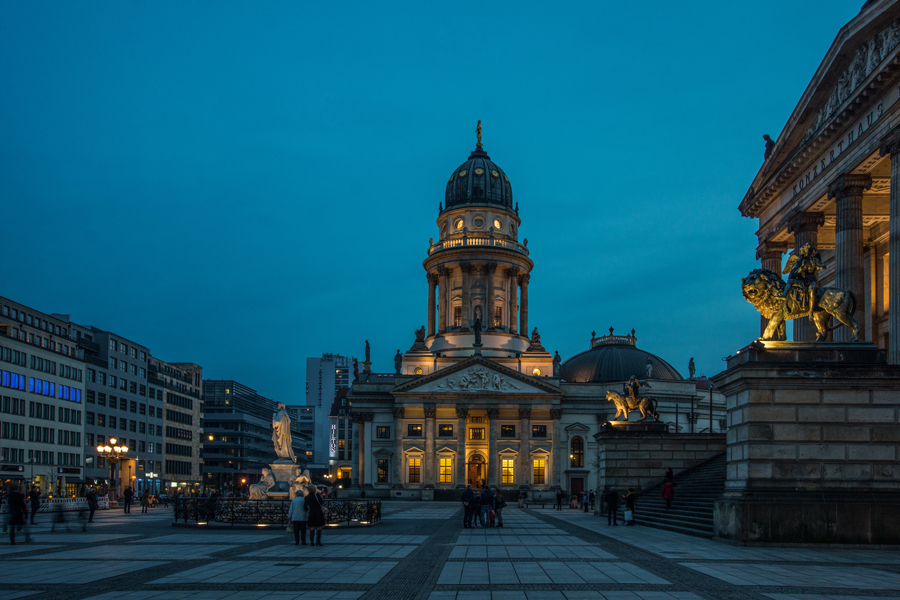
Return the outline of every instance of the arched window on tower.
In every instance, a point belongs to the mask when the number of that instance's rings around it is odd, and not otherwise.
[[[576,468],[582,468],[584,465],[584,443],[581,437],[575,436],[571,441],[571,450],[570,457],[571,467]]]
[[[494,306],[493,325],[496,329],[502,326],[502,306]]]
[[[453,310],[454,320],[454,326],[458,328],[462,326],[462,306],[455,306]]]

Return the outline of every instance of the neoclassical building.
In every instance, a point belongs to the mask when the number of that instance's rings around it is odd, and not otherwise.
[[[724,400],[701,380],[686,380],[663,359],[639,349],[634,331],[627,335],[592,336],[587,350],[563,363],[544,348],[536,329],[529,332],[529,287],[533,265],[526,238],[520,241],[521,221],[508,176],[484,151],[479,137],[475,150],[449,177],[437,220],[437,238],[432,240],[423,263],[427,281],[427,326],[416,332],[416,341],[405,354],[395,356],[395,373],[371,373],[368,357],[334,419],[332,446],[362,449],[330,464],[332,472],[353,492],[364,488],[368,497],[455,498],[466,484],[487,484],[507,490],[527,490],[530,495],[552,497],[558,488],[573,492],[598,488],[596,435],[616,410],[606,399],[606,390],[622,391],[623,383],[635,374],[652,385],[645,393],[658,401],[661,418],[675,431],[723,430]],[[349,414],[353,427],[343,427]]]

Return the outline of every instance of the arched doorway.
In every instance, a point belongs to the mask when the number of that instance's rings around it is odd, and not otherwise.
[[[467,484],[473,485],[473,488],[480,488],[486,474],[484,457],[477,453],[471,456],[467,464]]]

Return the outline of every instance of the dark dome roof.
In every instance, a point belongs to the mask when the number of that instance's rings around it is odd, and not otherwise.
[[[680,382],[683,378],[674,367],[659,357],[635,347],[632,343],[624,342],[620,343],[601,343],[586,351],[576,355],[563,363],[560,368],[560,377],[567,382],[588,383],[627,381],[632,376],[646,378],[646,364],[649,358],[652,368],[650,379],[676,380]]]
[[[495,164],[481,147],[476,147],[467,161],[458,167],[451,176],[447,185],[445,199],[445,205],[447,209],[466,204],[493,204],[512,209],[512,192],[510,183],[506,175],[500,167]]]

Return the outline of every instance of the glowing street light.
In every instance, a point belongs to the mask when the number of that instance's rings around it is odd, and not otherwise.
[[[99,455],[109,463],[110,467],[110,488],[115,489],[114,469],[116,464],[128,453],[129,449],[126,445],[118,446],[116,438],[110,438],[110,442],[114,446],[97,446],[96,449]]]

